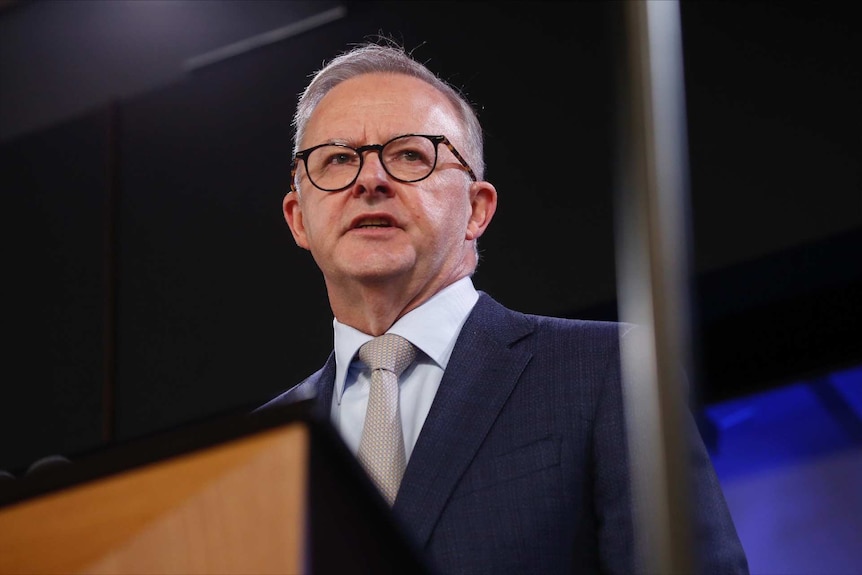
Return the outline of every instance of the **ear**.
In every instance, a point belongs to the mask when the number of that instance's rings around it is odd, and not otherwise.
[[[474,240],[481,236],[489,224],[496,210],[497,202],[497,193],[495,187],[488,182],[484,181],[471,183],[470,194],[471,202],[470,200],[471,212],[467,223],[466,240]]]
[[[300,199],[297,191],[291,191],[284,196],[283,203],[283,214],[297,245],[305,249],[309,249],[306,231],[304,224],[302,210],[300,203]]]

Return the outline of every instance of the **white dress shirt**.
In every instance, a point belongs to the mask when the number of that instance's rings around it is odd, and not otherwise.
[[[465,277],[440,291],[427,301],[398,320],[387,332],[399,335],[409,340],[417,349],[416,361],[400,377],[400,409],[407,461],[409,459],[439,386],[461,328],[478,299],[478,294],[470,278]],[[336,372],[331,416],[333,423],[350,449],[357,454],[364,422],[370,383],[370,372],[357,356],[359,347],[374,337],[339,322],[336,317],[333,321],[335,346]]]

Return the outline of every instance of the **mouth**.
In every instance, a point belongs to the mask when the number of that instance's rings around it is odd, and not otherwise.
[[[391,218],[384,216],[367,216],[358,218],[352,222],[351,229],[385,228],[393,227],[395,224]]]

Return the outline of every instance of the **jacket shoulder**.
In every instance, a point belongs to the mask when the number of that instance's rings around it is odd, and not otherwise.
[[[273,407],[286,405],[312,399],[318,396],[320,392],[320,381],[327,366],[324,366],[300,382],[254,410],[255,412]]]

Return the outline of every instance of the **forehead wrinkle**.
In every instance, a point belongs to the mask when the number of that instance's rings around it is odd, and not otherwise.
[[[444,134],[456,143],[462,139],[462,132],[457,119],[457,112],[445,96],[429,85],[420,80],[406,76],[393,75],[367,74],[347,80],[336,86],[320,101],[309,121],[305,137],[309,141],[308,146],[324,141],[342,143],[355,147],[372,143],[381,144],[395,137],[409,133]],[[380,91],[380,84],[384,85],[390,90]],[[319,137],[315,132],[322,132]]]

